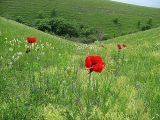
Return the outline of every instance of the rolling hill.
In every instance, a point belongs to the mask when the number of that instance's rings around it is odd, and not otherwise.
[[[119,120],[127,119],[140,120],[149,120],[151,119],[158,120],[160,113],[160,88],[159,83],[160,69],[160,61],[159,63],[160,55],[160,28],[116,38],[116,39],[105,42],[95,42],[94,44],[88,45],[76,43],[43,33],[37,30],[1,17],[0,20],[0,74],[0,120],[7,120],[15,119],[20,120],[27,120],[31,119],[36,120],[42,120],[46,119],[51,120],[70,120],[74,119],[78,120],[83,119],[102,120],[106,119]],[[107,62],[107,65],[101,74],[93,72],[91,78],[92,84],[90,87],[88,82],[89,76],[87,71],[84,66],[84,61],[87,55],[98,55],[103,57],[103,60]],[[33,36],[37,38],[37,42],[31,45],[26,42],[26,37]],[[119,52],[118,52],[116,47],[117,43],[126,43],[127,47]],[[28,53],[25,52],[29,46],[32,50]]]
[[[45,18],[49,18],[54,9],[57,15],[57,16],[61,16],[71,21],[77,21],[86,25],[88,25],[97,29],[101,32],[106,34],[111,37],[116,36],[117,36],[138,31],[138,23],[139,21],[142,25],[148,22],[149,19],[153,19],[152,20],[153,27],[157,27],[160,26],[160,9],[156,9],[152,8],[142,7],[131,5],[113,2],[108,0],[41,0],[43,1],[35,0],[1,0],[0,3],[0,15],[4,17],[16,20],[17,17],[22,17],[24,22],[28,25],[29,25],[33,26],[36,20],[38,15]],[[117,17],[118,19],[118,24],[114,24],[113,22]]]

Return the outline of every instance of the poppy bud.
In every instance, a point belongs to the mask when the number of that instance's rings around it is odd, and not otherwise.
[[[126,44],[121,45],[124,47],[122,48],[126,48],[127,47]]]
[[[120,51],[122,48],[120,44],[117,44],[117,47]]]

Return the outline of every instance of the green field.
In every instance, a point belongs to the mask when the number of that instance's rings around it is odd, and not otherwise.
[[[4,18],[0,18],[0,119],[3,120],[77,120],[86,120],[84,119],[94,120],[160,120],[160,87],[159,83],[160,69],[160,28],[153,29],[148,31],[142,32],[121,37],[105,42],[96,42],[90,45],[80,44],[76,43],[43,33],[34,29]],[[88,72],[85,68],[84,61],[87,55],[99,55],[103,57],[103,60],[107,62],[107,65],[101,74],[93,72],[91,77],[92,85],[96,86],[89,86],[89,78]],[[30,53],[25,53],[27,46],[31,46],[26,41],[26,37],[33,36],[37,38],[37,43],[33,45]],[[127,48],[118,53],[116,46],[117,43],[126,43]]]
[[[109,1],[110,0],[40,0],[1,0],[0,3],[0,14],[1,16],[15,20],[17,16],[22,16],[27,24],[33,25],[35,23],[35,19],[37,19],[38,14],[41,13],[43,14],[45,18],[49,18],[52,10],[55,9],[58,16],[61,16],[71,21],[75,20],[81,23],[88,25],[97,29],[101,32],[107,34],[111,37],[115,36],[114,35],[118,36],[124,34],[137,31],[138,30],[137,25],[138,21],[141,21],[141,25],[142,24],[146,23],[149,19],[152,19],[153,23],[153,27],[157,27],[160,26],[160,9],[150,8],[144,7],[140,7],[132,5],[123,4]],[[116,18],[120,19],[119,20],[119,24],[117,25],[114,24],[112,20]]]

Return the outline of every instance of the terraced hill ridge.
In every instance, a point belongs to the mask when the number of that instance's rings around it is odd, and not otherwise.
[[[153,29],[148,31],[142,32],[121,37],[104,42],[96,42],[90,45],[80,44],[75,43],[38,31],[34,29],[4,18],[0,18],[0,96],[0,120],[10,120],[14,119],[21,120],[27,120],[31,119],[36,120],[42,120],[46,119],[53,120],[69,120],[73,119],[77,120],[86,119],[92,119],[103,120],[107,119],[118,120],[126,119],[151,120],[149,119],[159,120],[160,110],[160,88],[159,83],[160,69],[160,61],[159,63],[160,55],[160,28]],[[85,69],[84,62],[87,55],[100,55],[107,64],[104,70],[100,73],[92,72],[91,79],[91,84],[89,84],[89,71]],[[28,44],[25,39],[29,36],[33,36],[37,38],[37,42],[34,44]],[[128,46],[118,52],[117,47],[117,43],[124,43]],[[26,48],[30,48],[30,52],[26,54]]]
[[[158,27],[160,24],[160,9],[150,8],[124,4],[120,3],[113,2],[108,0],[54,0],[41,0],[43,1],[35,0],[1,0],[0,5],[0,15],[14,20],[19,16],[21,16],[26,23],[29,24],[34,25],[35,21],[40,14],[41,17],[48,18],[50,17],[53,10],[55,10],[57,16],[61,16],[67,19],[72,21],[74,20],[97,29],[101,32],[111,37],[121,35],[128,33],[134,32],[138,30],[138,23],[143,24],[147,23],[151,18],[152,20],[153,27]],[[113,21],[117,19],[116,18],[118,19],[118,23],[116,25]]]

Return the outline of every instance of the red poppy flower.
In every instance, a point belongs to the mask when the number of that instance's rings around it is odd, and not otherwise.
[[[32,37],[27,37],[27,42],[30,43],[35,43],[37,41],[36,38]]]
[[[89,70],[90,70],[91,73],[93,71],[101,73],[106,64],[107,63],[103,62],[101,57],[99,56],[88,56],[85,60],[85,67]]]
[[[122,48],[126,48],[127,47],[126,44],[121,45],[124,47]]]
[[[119,50],[122,49],[121,45],[119,44],[117,44],[117,47]]]

